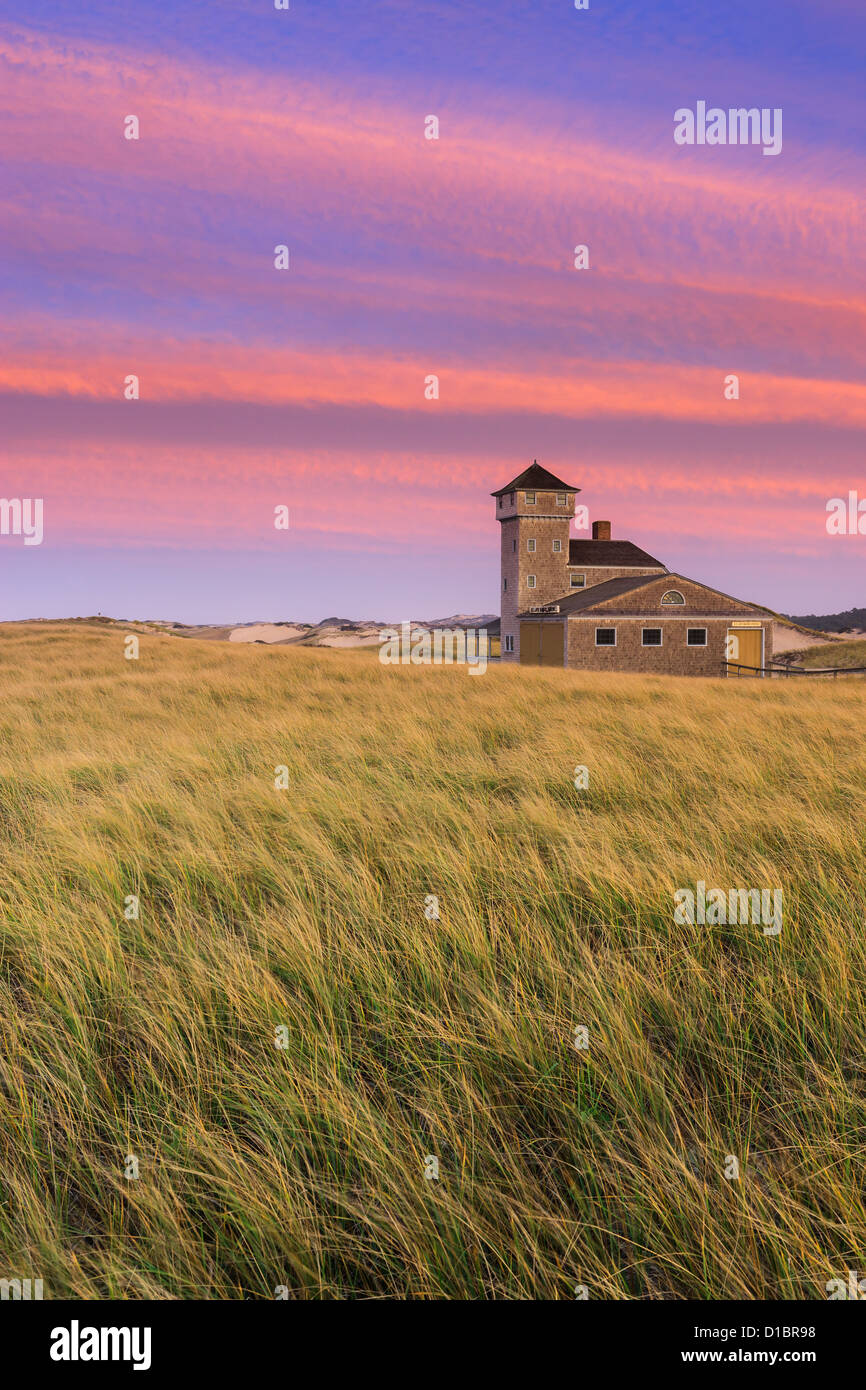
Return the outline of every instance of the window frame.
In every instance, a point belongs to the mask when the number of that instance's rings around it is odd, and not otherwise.
[[[687,628],[687,636],[686,643],[687,647],[700,648],[706,648],[708,645],[708,629],[705,627],[697,627],[693,628]],[[703,642],[693,642],[689,640],[692,633],[703,633]]]
[[[556,495],[556,506],[567,506],[567,493],[557,492]]]
[[[537,575],[527,575],[527,587],[533,590],[537,588]]]
[[[527,539],[527,553],[533,554],[536,553],[536,538],[531,537]]]
[[[663,645],[663,628],[654,626],[652,627],[642,627],[641,632],[641,643],[642,647],[655,648],[661,648]],[[646,634],[649,632],[659,633],[659,642],[646,642]]]
[[[504,649],[506,653],[513,653],[514,649],[514,638],[513,634],[506,634],[504,638]]]
[[[585,573],[570,574],[570,589],[581,590],[587,587]],[[575,583],[575,580],[582,580],[582,583]]]
[[[535,506],[537,503],[537,490],[530,490],[525,492],[525,505],[529,506],[530,505]]]
[[[596,626],[595,633],[595,647],[617,647],[617,630],[615,626],[611,628],[609,627],[601,628]],[[613,642],[606,641],[599,642],[598,637],[601,632],[613,634]]]
[[[553,547],[553,554],[562,554],[562,543],[561,539],[554,538],[552,543]]]
[[[686,602],[685,597],[680,591],[672,589],[664,592],[660,600],[660,607],[680,607],[685,606]],[[677,597],[669,598],[670,595],[674,595]]]

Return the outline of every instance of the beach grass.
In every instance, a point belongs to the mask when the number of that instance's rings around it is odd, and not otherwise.
[[[482,677],[454,668],[384,667],[369,653],[209,643],[141,633],[138,659],[125,659],[122,627],[40,623],[0,626],[0,1277],[42,1277],[47,1298],[449,1298],[826,1298],[826,1281],[866,1267],[866,1071],[864,819],[866,688],[858,679],[746,681],[599,675],[492,665]],[[774,937],[755,924],[676,925],[672,894],[697,884],[784,890],[783,929]]]

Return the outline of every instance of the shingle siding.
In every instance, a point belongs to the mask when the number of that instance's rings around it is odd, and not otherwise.
[[[685,605],[668,610],[682,615],[692,611],[705,613],[722,612],[727,614],[757,617],[761,614],[753,605],[729,597],[698,583],[673,574],[665,574],[652,583],[618,595],[614,598],[600,602],[598,612],[605,608],[622,613],[638,612],[643,613],[654,609],[663,617],[666,611],[660,604],[661,597],[668,590],[680,592],[686,601]]]
[[[632,577],[636,574],[657,572],[662,574],[667,573],[662,565],[653,570],[649,565],[645,570],[632,566],[622,567],[600,566],[591,566],[576,564],[569,564],[566,581],[567,592],[578,592],[570,586],[570,575],[582,573],[586,574],[586,588],[594,587],[611,579]]]
[[[737,617],[711,615],[707,607],[705,616],[692,615],[673,618],[656,613],[628,617],[585,614],[567,619],[567,666],[571,669],[719,677],[723,673],[728,629]],[[616,627],[617,642],[615,647],[595,647],[595,627]],[[641,630],[645,627],[662,628],[662,647],[643,647]],[[707,628],[707,647],[688,647],[687,631],[689,627]],[[762,626],[764,633],[764,665],[772,658],[772,620],[768,619]]]

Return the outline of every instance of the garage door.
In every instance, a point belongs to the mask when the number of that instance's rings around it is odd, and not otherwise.
[[[520,664],[555,666],[563,667],[564,663],[564,645],[565,623],[520,622]]]
[[[541,625],[541,664],[547,666],[563,666],[564,662],[563,658],[565,623],[546,623]]]
[[[520,622],[520,664],[540,665],[541,623],[537,622]]]

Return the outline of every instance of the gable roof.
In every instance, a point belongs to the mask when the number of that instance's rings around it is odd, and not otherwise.
[[[609,580],[582,590],[574,591],[562,597],[550,601],[559,607],[561,613],[569,614],[593,608],[606,599],[616,597],[667,576],[660,575],[647,575],[645,576],[623,577]]]
[[[578,538],[569,540],[569,565],[591,566],[637,567],[653,566],[662,569],[666,569],[663,563],[629,541],[584,539]]]
[[[565,483],[540,465],[534,460],[532,465],[505,486],[490,494],[495,497],[519,488],[573,492],[578,493],[581,488]]]
[[[738,600],[696,580],[674,573],[627,576],[606,581],[550,601],[559,607],[560,615],[591,614],[597,610],[601,616],[635,618],[660,615],[659,605],[654,604],[641,611],[619,613],[604,606],[611,600],[653,584],[678,580],[691,584],[700,589],[726,599],[738,607],[727,611],[735,616],[744,608],[759,614],[762,610],[744,600]],[[712,616],[725,617],[725,610],[718,610]],[[525,611],[518,617],[530,617],[534,616]]]

